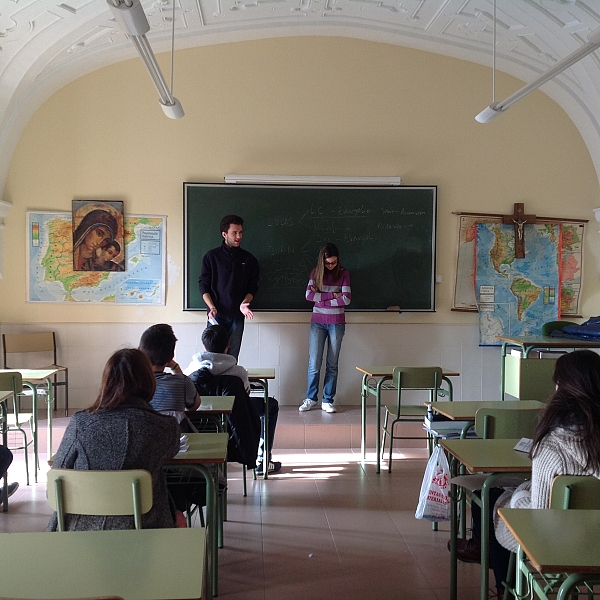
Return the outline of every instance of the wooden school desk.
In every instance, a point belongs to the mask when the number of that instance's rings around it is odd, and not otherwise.
[[[489,574],[489,558],[488,554],[489,540],[489,521],[490,517],[489,502],[489,492],[497,478],[509,475],[528,475],[531,471],[531,461],[528,454],[513,449],[519,440],[515,439],[449,439],[439,441],[440,445],[447,450],[452,457],[451,464],[451,471],[452,477],[457,474],[459,464],[464,465],[470,473],[489,473],[483,485],[481,492],[481,586],[480,594],[481,600],[488,600]],[[450,493],[451,497],[450,574],[450,600],[457,600],[457,565],[456,548],[458,492],[456,484],[452,484]]]
[[[503,508],[498,511],[502,519],[507,525],[532,565],[539,573],[553,574],[564,573],[570,576],[565,575],[558,591],[557,600],[566,599],[574,587],[585,582],[592,584],[600,584],[600,541],[596,532],[600,530],[600,510],[514,509]],[[542,585],[535,585],[536,578],[528,576],[534,573],[523,560],[523,552],[518,552],[517,581],[520,573],[526,574],[529,582],[534,584],[535,591],[539,598],[548,598]]]
[[[506,359],[508,346],[516,346],[521,350],[523,359],[526,360],[533,349],[551,349],[555,350],[572,348],[579,349],[583,349],[600,348],[600,341],[594,341],[563,337],[541,336],[497,336],[497,339],[502,340],[501,353],[501,393],[500,400],[503,400],[506,387]],[[545,360],[543,359],[534,359],[537,360]]]
[[[187,434],[189,446],[187,451],[178,453],[174,458],[162,463],[170,468],[177,467],[194,469],[202,474],[206,482],[206,496],[207,552],[207,575],[206,596],[209,600],[214,596],[218,596],[218,518],[217,495],[218,483],[216,479],[206,466],[207,464],[219,465],[225,463],[227,450],[228,434],[224,433],[207,433],[203,434]]]
[[[376,473],[380,473],[381,453],[381,390],[395,390],[396,388],[391,384],[387,382],[391,381],[393,377],[393,372],[396,367],[402,365],[384,366],[357,366],[356,369],[363,373],[361,387],[361,451],[363,463],[366,459],[366,451],[367,421],[366,416],[367,402],[369,395],[375,396],[376,420]],[[459,372],[448,371],[444,370],[442,380],[448,384],[448,390],[439,390],[452,399],[453,389],[452,384],[449,377],[459,376]]]
[[[248,371],[249,382],[258,384],[262,387],[264,395],[264,403],[265,407],[264,414],[263,441],[264,439],[263,456],[263,478],[268,479],[269,448],[268,441],[268,399],[269,395],[268,386],[268,381],[275,379],[275,368],[250,368]]]
[[[522,409],[545,408],[545,403],[533,400],[514,401],[508,400],[506,401],[464,401],[444,402],[431,404],[431,409],[435,412],[446,417],[451,420],[456,421],[469,421],[469,424],[464,428],[465,430],[474,425],[476,413],[480,408],[505,409],[510,409],[517,408]]]
[[[127,600],[197,599],[202,597],[205,556],[205,532],[203,528],[181,529],[159,529],[22,533],[0,534],[0,570],[1,592],[3,596],[17,598],[76,598],[110,596],[119,596]]]

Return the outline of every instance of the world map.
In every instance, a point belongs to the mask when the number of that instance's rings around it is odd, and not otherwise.
[[[502,217],[479,215],[459,215],[457,265],[455,291],[452,309],[478,311],[478,302],[475,286],[475,268],[477,229],[477,223],[502,223]],[[582,258],[584,227],[583,223],[563,221],[560,225],[561,229],[561,235],[560,312],[563,317],[570,315],[574,316],[580,314],[580,306],[582,275]],[[535,225],[525,225],[525,239],[529,234],[529,230]]]
[[[27,211],[28,238],[27,277],[27,298],[29,302],[74,302],[161,305],[165,305],[165,217],[134,215],[126,215],[124,221],[125,255],[125,272],[73,271],[73,238],[71,212],[41,212]]]
[[[525,240],[525,259],[515,258],[515,235],[513,226],[496,223],[478,223],[477,227],[476,250],[476,287],[479,305],[480,345],[501,345],[498,335],[522,336],[539,335],[542,323],[558,320],[561,289],[560,278],[562,235],[561,224],[538,224],[528,227]]]

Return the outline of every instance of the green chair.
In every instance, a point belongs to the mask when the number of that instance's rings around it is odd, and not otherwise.
[[[57,513],[59,531],[65,531],[65,514],[101,515],[110,516],[133,515],[136,529],[142,529],[142,516],[152,508],[153,500],[151,473],[143,469],[112,471],[82,470],[52,468],[48,472],[47,496],[49,504]]]
[[[25,413],[20,411],[18,398],[23,388],[22,377],[20,373],[15,371],[0,372],[0,390],[8,391],[12,392],[12,400],[7,400],[5,407],[5,417],[6,429],[7,433],[14,432],[22,436],[22,445],[14,445],[8,444],[9,450],[24,450],[24,459],[26,471],[26,481],[29,486],[28,447],[34,443],[34,421],[32,412]],[[28,440],[27,434],[24,428],[28,424],[32,437]],[[37,465],[37,457],[34,456],[34,460]],[[13,408],[9,408],[9,402]]]
[[[391,473],[393,445],[395,439],[423,439],[423,436],[401,436],[395,435],[395,427],[399,422],[422,423],[427,413],[425,402],[419,405],[411,405],[403,404],[402,394],[403,390],[425,390],[429,392],[429,402],[435,402],[438,395],[449,396],[449,400],[453,400],[450,393],[441,387],[443,375],[441,367],[396,367],[393,371],[393,386],[397,393],[396,403],[392,406],[385,406],[385,416],[382,431],[382,458],[384,458],[386,440],[389,435],[390,440],[388,469]],[[429,433],[426,438],[431,450],[431,438]],[[392,416],[391,424],[389,421]]]
[[[532,438],[536,426],[542,409],[540,408],[520,408],[516,407],[512,408],[481,408],[476,411],[475,422],[475,432],[479,438],[487,439]]]
[[[577,325],[577,323],[562,320],[560,321],[553,321],[547,322],[542,325],[541,334],[543,336],[550,336],[551,332],[557,330],[561,331],[567,326],[573,325]]]
[[[554,478],[551,489],[550,505],[549,508],[560,509],[600,510],[600,479],[593,476],[577,476],[561,475]]]

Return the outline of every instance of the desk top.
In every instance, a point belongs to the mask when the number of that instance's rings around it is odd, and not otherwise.
[[[187,451],[178,453],[175,457],[162,463],[169,465],[194,464],[203,463],[221,464],[224,463],[226,459],[228,439],[229,437],[227,433],[203,433],[195,434],[186,434],[188,439],[189,447]]]
[[[509,344],[532,348],[596,348],[600,347],[600,341],[593,341],[574,338],[543,336],[495,336],[500,340]]]
[[[275,368],[247,368],[249,380],[264,379],[275,379]]]
[[[21,375],[23,380],[34,382],[35,381],[42,381],[58,373],[64,369],[63,367],[50,367],[52,368],[38,369],[24,369],[18,368],[4,369],[0,369],[0,372],[19,372]]]
[[[201,396],[201,403],[196,411],[186,411],[187,414],[192,415],[200,413],[207,414],[231,414],[235,398],[234,396]]]
[[[357,370],[371,377],[380,377],[387,376],[391,377],[395,368],[403,365],[387,365],[383,366],[379,365],[374,366],[370,365],[371,366],[356,366]],[[453,377],[460,376],[459,372],[447,370],[442,368],[443,376],[448,377]]]
[[[600,527],[600,510],[506,509],[502,508],[499,513],[537,570],[546,573],[566,572],[585,573],[600,573],[600,539],[589,532],[598,531]]]
[[[505,400],[507,401],[465,401],[439,402],[431,403],[432,410],[452,420],[475,420],[476,411],[481,408],[506,409],[525,409],[544,408],[545,404],[539,401],[530,400],[514,401]]]
[[[483,472],[499,473],[504,472],[522,472],[526,473],[531,471],[531,460],[528,454],[513,449],[519,439],[448,439],[439,441],[440,444],[472,473]]]
[[[205,528],[162,529],[23,533],[0,534],[0,578],[2,582],[2,594],[7,597],[48,598],[76,598],[110,596],[121,596],[127,600],[140,599],[181,599],[200,598],[203,590],[203,570],[205,546]],[[65,565],[71,565],[67,571]]]

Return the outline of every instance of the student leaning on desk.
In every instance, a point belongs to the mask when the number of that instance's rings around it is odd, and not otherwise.
[[[516,551],[517,543],[505,524],[496,514],[500,507],[548,509],[553,479],[559,475],[590,475],[600,478],[600,356],[589,350],[580,350],[563,355],[557,360],[553,377],[556,388],[541,416],[535,431],[531,453],[532,463],[532,478],[513,490],[502,492],[494,506],[494,532],[490,532],[490,563],[493,568],[499,593],[503,590],[501,582],[506,579],[509,556],[509,551]],[[475,529],[480,522],[479,508],[473,503],[473,540],[462,540],[458,550],[459,558],[474,563],[480,551],[477,545],[480,532]]]
[[[144,469],[152,474],[153,505],[149,512],[142,516],[142,528],[162,528],[175,526],[174,515],[169,503],[166,481],[162,466],[163,461],[173,458],[180,450],[180,429],[176,419],[156,412],[150,405],[156,386],[155,378],[149,359],[138,349],[123,349],[116,352],[109,358],[103,373],[100,393],[95,403],[88,409],[75,413],[69,423],[53,462],[53,467],[84,470],[111,470]],[[96,516],[67,514],[66,519],[66,530],[134,529],[134,516]],[[57,531],[57,516],[55,511],[47,527],[47,531]]]

